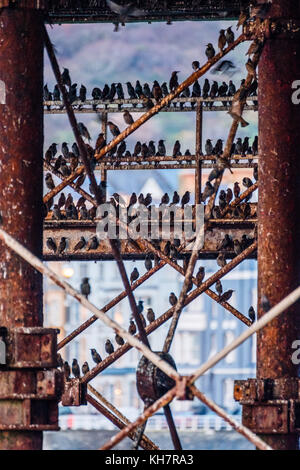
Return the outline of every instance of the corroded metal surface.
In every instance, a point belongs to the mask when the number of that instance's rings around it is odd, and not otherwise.
[[[1,80],[5,83],[6,95],[6,103],[0,105],[0,191],[1,195],[0,208],[3,228],[40,258],[42,253],[42,162],[40,157],[43,150],[43,40],[42,35],[43,17],[41,12],[31,10],[3,9],[0,18],[0,58]],[[42,308],[42,276],[29,265],[1,243],[0,258],[0,305],[1,325],[9,328],[41,326],[43,321]],[[42,442],[41,428],[57,428],[57,405],[55,401],[52,410],[44,401],[18,400],[16,402],[1,400],[0,409],[1,418],[0,449],[34,449],[41,448]],[[25,387],[30,388],[32,377],[30,373],[23,377]],[[12,431],[30,429],[36,431],[29,434],[21,432],[2,432],[5,428]],[[31,340],[26,347],[29,352]]]
[[[260,160],[259,171],[260,193],[258,209],[259,226],[258,233],[258,316],[261,317],[265,313],[261,305],[262,297],[266,295],[272,307],[299,285],[300,277],[299,239],[300,233],[298,212],[300,204],[300,164],[298,150],[300,119],[300,107],[292,103],[292,84],[300,75],[300,42],[299,38],[293,40],[289,38],[281,39],[273,38],[266,42],[262,55],[259,70],[260,89],[259,94],[259,134],[264,137],[260,139]],[[297,377],[299,367],[292,363],[292,343],[299,338],[298,328],[300,317],[299,305],[295,304],[282,316],[275,320],[258,333],[257,368],[257,377],[276,379],[287,377]],[[299,2],[292,0],[273,0],[270,17],[283,17],[300,18]],[[280,449],[294,449],[298,447],[296,435],[277,437],[264,436],[273,447]]]

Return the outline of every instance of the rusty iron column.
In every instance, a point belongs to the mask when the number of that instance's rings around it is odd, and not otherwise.
[[[202,188],[202,162],[201,158],[202,152],[202,146],[203,124],[203,104],[200,100],[196,105],[196,136],[195,159],[196,166],[195,171],[195,204],[200,204],[202,196],[201,192]]]
[[[43,13],[34,9],[3,8],[0,17],[0,79],[5,87],[0,106],[0,209],[2,226],[10,234],[23,244],[36,255],[41,258],[42,254],[42,196],[43,176],[42,163],[43,141],[43,29]],[[13,330],[20,327],[41,327],[43,323],[42,302],[42,276],[27,263],[1,244],[0,251],[0,326]],[[11,422],[12,430],[0,430],[0,449],[27,449],[34,450],[42,448],[42,431],[13,430],[13,425],[17,430],[21,421],[20,410],[16,409],[16,413],[11,413]],[[32,373],[22,373],[24,391],[32,388]],[[2,423],[8,405],[4,402],[0,409],[0,423]],[[40,412],[43,415],[43,409],[46,405],[41,403]],[[0,370],[0,376],[5,373]],[[8,421],[6,415],[4,421]]]
[[[274,306],[300,284],[300,220],[299,216],[300,198],[300,165],[299,150],[300,128],[300,105],[292,104],[292,83],[300,78],[300,37],[291,37],[285,31],[281,34],[267,39],[261,58],[259,68],[259,147],[260,163],[259,167],[258,242],[258,316],[261,317],[267,309],[260,306],[264,295],[269,300],[270,306]],[[278,379],[282,381],[292,379],[298,376],[298,366],[292,362],[292,344],[299,336],[300,308],[297,304],[258,333],[257,342],[257,379]],[[285,24],[291,19],[300,21],[300,8],[298,0],[273,0],[271,9],[268,16]],[[275,449],[298,449],[298,436],[290,432],[286,434],[262,433],[265,440]],[[270,426],[271,408],[266,407],[265,412],[261,417],[261,424]],[[284,420],[277,421],[277,430]],[[292,397],[282,396],[283,399]]]

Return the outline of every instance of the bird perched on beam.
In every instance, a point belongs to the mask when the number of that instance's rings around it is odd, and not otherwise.
[[[227,42],[225,34],[225,30],[221,29],[220,32],[220,33],[218,41],[218,46],[220,50],[220,52],[222,52]]]
[[[53,190],[55,187],[55,185],[51,174],[49,173],[47,173],[45,177],[45,182],[48,189]]]
[[[206,47],[206,49],[205,53],[209,61],[210,60],[215,56],[215,50],[212,44],[213,43],[208,43]]]
[[[169,83],[169,88],[172,93],[179,85],[178,80],[178,76],[176,75],[180,72],[178,71],[173,71],[171,75],[171,77]]]
[[[81,294],[84,295],[87,299],[91,292],[91,287],[89,283],[89,279],[88,277],[84,277],[80,286]]]
[[[120,131],[117,125],[116,126],[113,122],[109,121],[108,120],[107,124],[110,130],[111,134],[115,137],[117,137],[120,133]]]
[[[118,345],[120,346],[124,345],[125,342],[123,338],[118,334],[115,335],[115,340]]]
[[[200,65],[199,61],[193,61],[192,63],[192,67],[194,71],[195,71],[199,70],[200,66]]]
[[[78,129],[81,136],[85,138],[89,141],[91,140],[91,137],[88,130],[85,125],[81,122],[79,122],[78,125]]]
[[[234,42],[235,38],[234,32],[233,32],[231,28],[233,27],[228,27],[226,31],[226,35],[225,33],[227,44],[230,45]]]
[[[72,372],[75,378],[79,378],[80,376],[80,369],[77,359],[73,359],[72,366]]]
[[[69,364],[66,360],[63,365],[63,371],[65,380],[67,380],[68,381],[70,377],[71,371]]]
[[[91,353],[91,356],[93,360],[96,364],[100,364],[98,363],[102,362],[102,359],[100,355],[97,351],[96,349],[92,348],[90,349]]]
[[[133,320],[130,320],[130,324],[128,330],[129,333],[133,335],[135,335],[137,330],[136,331],[136,326]]]
[[[64,67],[62,75],[62,80],[63,84],[69,87],[70,89],[71,85],[71,80],[70,76],[69,71],[66,67],[65,69]]]
[[[57,250],[57,246],[54,240],[52,239],[54,238],[48,237],[46,243],[46,244],[49,249],[50,250],[54,252],[54,254]]]
[[[96,152],[99,152],[102,148],[106,146],[106,141],[104,137],[104,133],[100,132],[97,138],[97,139],[95,147]]]
[[[256,318],[255,310],[254,309],[252,305],[249,309],[248,314],[250,321],[251,319],[252,325],[255,322]]]
[[[224,294],[220,296],[220,299],[219,297],[220,302],[227,302],[231,297],[234,291],[235,290],[229,290],[224,293]]]
[[[171,292],[170,296],[169,297],[169,301],[172,306],[175,306],[177,302],[178,299],[177,298],[175,294],[173,293],[175,292]]]
[[[66,239],[67,241],[66,237],[62,237],[59,244],[57,252],[59,253],[57,254],[61,254],[65,251],[66,247]]]
[[[108,354],[112,354],[114,351],[114,347],[110,340],[108,338],[105,343],[105,350],[107,353]]]
[[[136,267],[135,267],[132,272],[130,276],[130,280],[131,286],[139,277],[139,272]]]
[[[152,308],[148,308],[147,313],[147,319],[149,323],[151,323],[155,321],[155,314]]]
[[[85,361],[82,366],[82,373],[83,375],[87,374],[90,370],[89,366],[87,361]]]
[[[219,279],[216,283],[216,290],[220,298],[221,294],[222,296],[223,289],[222,285],[220,280]]]
[[[197,284],[199,287],[202,283],[204,279],[205,275],[205,268],[201,266],[201,268],[200,266],[196,275]]]
[[[227,262],[226,264],[226,259],[224,253],[219,253],[218,257],[217,258],[217,262],[218,266],[222,268],[226,266]]]
[[[162,90],[158,82],[155,79],[154,84],[152,90],[152,92],[153,96],[156,101],[156,103],[159,103],[163,96]]]
[[[78,251],[82,249],[83,249],[86,244],[85,238],[82,235],[78,243],[75,245],[74,250],[74,251]]]
[[[186,191],[182,197],[181,201],[181,205],[182,209],[183,209],[185,205],[189,203],[190,199],[190,192],[188,191]]]

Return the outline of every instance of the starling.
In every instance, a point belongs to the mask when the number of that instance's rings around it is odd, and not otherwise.
[[[256,66],[253,61],[249,58],[246,64],[246,68],[248,73],[254,77],[255,80],[256,78]]]
[[[144,197],[143,193],[139,193],[141,194],[138,196],[138,201],[139,205],[144,205]]]
[[[242,139],[240,138],[238,138],[236,143],[236,147],[235,150],[237,155],[242,155],[243,150],[243,146]]]
[[[141,150],[141,142],[139,141],[137,141],[135,145],[133,156],[138,156],[140,154]]]
[[[220,280],[219,279],[216,283],[216,290],[220,298],[221,294],[222,296],[223,289],[222,285]]]
[[[229,82],[228,88],[228,92],[227,96],[234,96],[236,92],[236,87],[231,79]]]
[[[173,157],[175,157],[179,155],[180,155],[181,144],[180,144],[179,140],[176,140],[176,141],[173,148]]]
[[[233,246],[233,242],[231,237],[229,236],[231,235],[226,234],[220,245],[221,246],[217,249],[222,250],[231,249]]]
[[[134,120],[132,116],[127,109],[123,114],[123,118],[124,120],[127,125],[130,125],[134,123]]]
[[[226,192],[226,201],[227,205],[229,205],[233,197],[233,193],[231,189],[229,187]]]
[[[106,146],[106,141],[104,137],[104,135],[102,132],[98,135],[95,147],[95,150],[98,152],[104,147]]]
[[[188,191],[186,191],[183,196],[181,200],[181,206],[183,209],[185,205],[189,203],[190,199],[190,192]]]
[[[119,81],[116,86],[116,90],[117,96],[119,100],[124,100],[124,93],[123,88],[121,83]]]
[[[257,180],[258,182],[258,166],[259,165],[255,164],[253,170],[253,176],[256,182]]]
[[[109,94],[110,90],[109,86],[106,83],[102,91],[102,100],[106,100]]]
[[[218,266],[222,268],[226,266],[226,262],[225,255],[223,253],[219,253],[218,257],[217,258],[217,262]]]
[[[148,157],[149,155],[149,151],[148,147],[146,143],[143,143],[141,147],[141,153],[142,157]]]
[[[198,80],[196,80],[193,85],[192,92],[192,97],[201,97],[201,88],[199,83]]]
[[[65,361],[63,367],[63,369],[65,380],[69,380],[71,372],[70,367],[67,361]]]
[[[151,309],[153,308],[148,308],[147,313],[147,319],[149,323],[151,323],[155,321],[155,314],[153,310]]]
[[[83,375],[87,374],[90,370],[89,366],[87,362],[88,361],[85,361],[82,366],[82,373]]]
[[[108,354],[112,354],[114,351],[114,347],[110,340],[108,338],[105,343],[105,350],[107,353]]]
[[[221,28],[219,37],[218,42],[218,47],[220,50],[222,52],[225,46],[227,41],[226,38],[225,34],[225,30],[222,29]]]
[[[69,87],[70,89],[71,85],[71,79],[69,74],[69,70],[66,68],[64,68],[63,71],[62,76],[62,80],[63,84]]]
[[[132,82],[126,82],[128,94],[131,100],[132,99],[137,99],[137,96],[133,87],[131,83]]]
[[[101,100],[102,94],[101,89],[97,87],[96,87],[94,88],[93,88],[92,92],[92,96],[93,100]]]
[[[165,205],[163,204],[167,205],[169,202],[169,197],[168,193],[166,193],[162,196],[160,205]]]
[[[205,79],[205,81],[203,87],[203,98],[208,98],[208,97],[210,90],[210,84],[208,79]]]
[[[253,184],[252,180],[250,178],[246,177],[244,177],[242,181],[244,187],[245,186],[246,188],[250,188]]]
[[[91,138],[88,130],[86,126],[81,122],[79,122],[78,125],[78,129],[81,136],[85,138],[89,141],[91,140]]]
[[[200,65],[199,61],[194,61],[193,60],[192,65],[193,70],[197,71],[200,67]]]
[[[117,137],[120,133],[120,131],[118,127],[119,126],[116,126],[113,122],[109,121],[108,120],[107,124],[113,137]]]
[[[87,251],[94,250],[96,250],[98,248],[99,244],[99,242],[96,236],[93,236],[88,243],[87,247]]]
[[[213,147],[212,143],[210,139],[207,139],[205,146],[205,151],[207,156],[211,156],[213,153]]]
[[[172,260],[177,260],[178,256],[178,252],[175,246],[173,245],[171,245],[170,248],[170,253],[169,255]]]
[[[80,286],[81,294],[85,296],[87,299],[91,292],[91,288],[89,282],[89,278],[85,277],[84,277]]]
[[[66,247],[66,238],[64,237],[62,237],[59,244],[57,252],[59,253],[57,254],[61,254],[65,251]]]
[[[123,338],[118,334],[115,335],[115,340],[118,345],[120,346],[124,345],[125,342]]]
[[[45,158],[45,162],[49,165],[50,165],[52,158],[52,152],[50,148],[46,151],[45,155],[44,160]]]
[[[147,194],[144,200],[144,205],[147,207],[151,205],[152,201],[152,197],[150,193],[147,193]]]
[[[231,297],[234,291],[235,290],[229,290],[224,293],[224,294],[220,296],[219,300],[221,301],[219,302],[227,302]]]
[[[147,254],[145,258],[145,267],[147,271],[150,271],[152,268],[152,262],[151,258],[149,254]]]
[[[58,352],[57,357],[57,363],[58,367],[63,368],[64,363],[62,358],[60,354]]]
[[[161,157],[162,156],[166,156],[166,148],[164,144],[164,140],[160,139],[162,140],[159,140],[158,145],[158,151]]]
[[[46,244],[49,249],[50,250],[54,252],[55,254],[57,250],[57,246],[53,238],[49,237],[48,236],[46,243]]]
[[[85,102],[86,100],[87,89],[86,88],[82,83],[80,89],[79,93],[79,97],[80,101]]]
[[[50,173],[47,173],[45,177],[45,182],[48,189],[53,190],[55,187],[55,183],[54,185],[53,179]]]
[[[143,311],[144,307],[143,306],[143,302],[145,301],[139,300],[137,307],[138,314],[141,314]]]
[[[172,93],[178,86],[179,86],[177,74],[180,72],[178,71],[173,71],[171,75],[171,77],[169,83],[169,88]]]
[[[231,28],[233,27],[229,27],[228,29],[227,27],[226,34],[226,40],[228,45],[232,44],[234,42],[235,38],[234,32],[233,32]]]
[[[175,294],[173,293],[175,292],[171,292],[170,296],[169,297],[169,301],[172,306],[175,306],[177,302],[178,299],[177,298]]]
[[[233,242],[234,246],[234,252],[236,255],[240,255],[238,254],[242,253],[242,248],[240,243],[239,240],[235,239]]]
[[[174,192],[171,205],[177,205],[180,201],[180,197],[178,193],[176,192],[178,191],[174,191]]]
[[[161,86],[162,92],[164,97],[168,95],[169,93],[168,86],[167,88],[167,84],[165,81],[164,84],[163,82]]]
[[[134,205],[134,203],[135,205],[137,201],[137,197],[135,192],[133,193],[131,194],[133,195],[131,195],[128,207],[130,207]]]
[[[130,276],[130,280],[131,286],[139,277],[139,273],[136,267],[135,267],[132,272]]]
[[[78,243],[75,245],[74,250],[74,251],[78,251],[84,248],[86,244],[85,238],[82,235]]]
[[[215,206],[214,206],[212,210],[212,216],[214,219],[218,219],[221,218],[221,212],[219,207]]]
[[[88,212],[86,207],[85,204],[82,204],[80,208],[80,220],[87,220],[88,218]]]
[[[164,255],[169,257],[170,255],[171,244],[169,240],[168,240],[165,245],[163,251],[163,253]]]
[[[254,309],[252,305],[249,309],[248,314],[250,321],[251,319],[252,325],[255,322],[256,318],[255,310]]]
[[[73,359],[72,366],[72,372],[75,378],[79,378],[80,376],[80,370],[79,365],[77,361],[77,359]]]
[[[156,153],[155,144],[154,146],[154,141],[152,140],[150,140],[148,146],[149,154],[150,156],[154,156]]]
[[[131,335],[135,335],[136,331],[136,326],[133,320],[131,320],[130,323],[128,330],[128,331]]]
[[[221,170],[217,168],[213,168],[213,169],[210,173],[208,177],[208,182],[214,181],[213,180],[218,178],[221,174],[222,170]]]
[[[207,181],[203,192],[202,195],[202,202],[205,202],[207,198],[211,197],[214,194],[215,190],[211,183],[208,181]]]
[[[258,153],[258,136],[255,136],[252,146],[252,150],[253,156],[256,156]]]
[[[197,284],[199,287],[202,283],[204,279],[205,275],[205,268],[203,267],[199,267],[198,271],[196,275]]]
[[[238,182],[235,182],[234,185],[234,190],[233,190],[235,198],[238,198],[240,194],[240,187]]]
[[[148,83],[145,83],[143,86],[143,92],[144,96],[148,99],[151,99],[152,98],[152,94],[149,86]]]
[[[54,86],[53,95],[53,100],[56,101],[60,101],[61,99],[60,90],[57,84]]]
[[[102,362],[102,359],[100,355],[97,351],[96,349],[92,348],[91,350],[90,348],[91,354],[91,356],[93,360],[96,364],[100,364],[98,363]]]
[[[215,50],[212,44],[210,43],[208,43],[206,47],[207,47],[205,53],[209,61],[210,60],[215,56]]]
[[[163,96],[162,90],[158,82],[156,81],[154,81],[154,86],[153,84],[152,92],[153,96],[156,101],[156,103],[159,103]]]
[[[117,149],[117,157],[120,158],[122,157],[126,149],[126,143],[124,139],[120,144],[118,148]]]
[[[59,207],[56,203],[53,208],[52,219],[56,220],[60,220],[62,219],[62,215]]]
[[[141,98],[143,94],[143,90],[141,85],[139,81],[139,80],[136,81],[135,92],[139,99],[141,99]]]

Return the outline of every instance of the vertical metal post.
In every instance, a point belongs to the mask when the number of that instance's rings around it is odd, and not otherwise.
[[[103,113],[101,114],[102,128],[102,132],[104,135],[105,140],[107,141],[107,124],[108,118],[107,113]],[[107,186],[107,171],[107,170],[101,167],[101,182],[105,182]],[[105,188],[105,202],[107,199],[107,187],[106,185]]]
[[[16,9],[3,8],[0,17],[0,78],[5,87],[5,98],[0,103],[0,207],[2,227],[41,259],[42,253],[42,200],[43,172],[42,163],[43,141],[43,28],[43,13],[32,9]],[[0,325],[8,328],[42,326],[43,322],[42,305],[42,276],[27,263],[1,244],[0,255]],[[27,449],[36,450],[42,448],[42,432],[10,431],[0,431],[0,449]],[[29,384],[32,379],[30,374],[24,380],[24,389],[29,388]],[[12,417],[12,425],[17,426],[16,417]]]
[[[195,155],[196,159],[195,180],[195,204],[200,204],[201,200],[202,168],[201,154],[202,152],[202,139],[203,117],[203,106],[202,102],[198,101],[196,107],[196,144]]]
[[[292,82],[300,78],[300,40],[299,35],[292,39],[285,32],[279,37],[272,37],[266,41],[259,66],[259,186],[258,218],[259,222],[258,239],[258,316],[261,317],[265,312],[261,305],[262,297],[266,296],[272,307],[299,285],[300,277],[300,256],[299,251],[300,229],[299,217],[300,197],[300,167],[299,150],[300,126],[300,105],[292,104]],[[257,362],[257,379],[297,377],[299,367],[292,362],[292,343],[300,337],[297,330],[300,318],[299,306],[297,304],[258,333]],[[300,20],[300,9],[299,2],[294,0],[273,0],[269,16],[273,18]],[[275,449],[298,449],[298,437],[294,434],[266,434],[262,437]],[[263,418],[267,421],[267,415]]]

